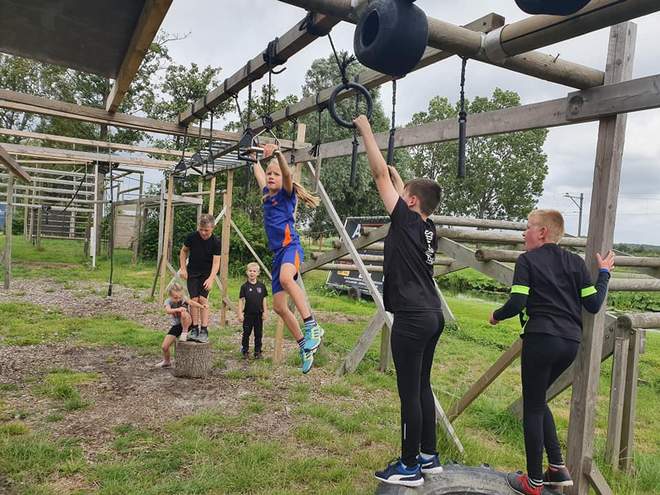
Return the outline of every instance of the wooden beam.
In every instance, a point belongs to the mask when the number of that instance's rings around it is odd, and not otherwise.
[[[57,142],[103,148],[105,149],[122,150],[144,153],[164,155],[180,157],[182,152],[178,150],[124,144],[105,141],[77,138],[25,131],[4,128],[0,128],[0,135],[19,137],[44,141]],[[185,156],[192,156],[193,152],[186,152]],[[24,161],[19,161],[19,163],[27,163]],[[71,162],[79,164],[81,162]],[[41,161],[36,163],[42,163]]]
[[[453,422],[479,395],[481,395],[496,378],[500,376],[520,354],[522,349],[522,339],[518,338],[498,359],[469,389],[458,401],[454,403],[448,413],[449,422]]]
[[[593,488],[597,495],[614,495],[614,493],[609,486],[606,480],[598,468],[595,462],[592,458],[588,457],[584,461],[583,465],[584,469],[579,473],[585,476]]]
[[[173,161],[160,160],[127,156],[115,154],[88,152],[33,146],[4,143],[3,145],[7,152],[20,155],[25,154],[36,156],[82,160],[89,163],[98,161],[101,162],[109,162],[138,167],[162,170],[170,170],[177,163]],[[63,174],[67,174],[67,171],[62,171]]]
[[[12,272],[12,252],[13,230],[13,222],[14,200],[13,196],[14,178],[10,175],[8,179],[7,188],[7,197],[5,219],[5,241],[3,261],[4,269],[4,289],[9,291]]]
[[[258,80],[270,71],[261,52],[231,76],[223,81],[222,85],[214,89],[202,98],[192,104],[191,107],[180,113],[178,121],[182,124],[188,124],[197,118],[205,116],[208,111],[230,98],[249,85],[251,81]],[[316,40],[318,37],[307,33],[305,29],[300,29],[301,24],[306,21],[304,18],[277,40],[276,45],[277,54],[285,58],[289,58]],[[323,15],[315,15],[315,25],[322,29],[332,29],[341,20]]]
[[[580,93],[571,93],[568,97],[537,103],[471,115],[467,127],[467,137],[486,136],[542,128],[549,128],[599,120],[600,116],[590,115],[579,118],[569,118],[569,111]],[[644,96],[645,107],[641,108],[641,98],[634,94],[640,87],[639,79],[604,85],[599,96],[609,102],[604,111],[606,115],[627,113],[660,106],[660,91],[651,91]],[[407,128],[397,129],[395,140],[395,148],[399,148],[452,141],[458,139],[458,129],[455,118],[440,121]],[[350,155],[352,151],[352,139],[347,139],[323,144],[319,148],[319,157],[323,159]],[[376,139],[380,149],[384,150],[388,148],[389,132],[376,133]],[[303,161],[309,158],[309,147],[293,152],[293,162]],[[646,78],[644,85],[649,88],[660,86],[660,74]],[[364,147],[361,143],[357,151],[364,154]]]
[[[118,127],[127,128],[156,133],[183,136],[186,128],[178,123],[130,115],[117,112],[113,113],[100,108],[79,105],[26,94],[9,90],[0,89],[0,108],[5,108],[16,111],[54,116],[94,123],[106,124]],[[215,140],[238,141],[240,137],[239,133],[228,132],[214,129],[212,135]],[[197,136],[199,132],[199,128],[191,125],[188,129],[188,135]],[[210,134],[210,129],[202,128],[202,137],[206,139]]]
[[[291,118],[298,118],[316,110],[321,105],[326,105],[337,86],[333,86],[322,90],[315,95],[301,99],[300,101],[280,109],[270,114],[275,125]],[[486,33],[504,25],[504,17],[491,13],[467,24],[465,28],[473,31]],[[367,69],[356,76],[358,83],[369,89],[377,87],[392,80],[391,76]],[[419,70],[432,64],[453,57],[452,53],[436,49],[428,46],[419,63],[411,72]],[[264,129],[262,119],[256,119],[249,124],[251,129],[258,130]],[[341,92],[337,97],[338,102],[355,94],[353,90]]]
[[[626,377],[627,372],[628,352],[630,344],[631,330],[621,325],[617,325],[615,331],[615,338],[612,365],[610,396],[606,445],[605,454],[605,462],[609,464],[615,472],[619,468],[621,435],[623,415]]]
[[[603,83],[603,73],[588,67],[559,59],[555,56],[531,51],[539,46],[533,46],[532,40],[523,38],[522,42],[513,47],[507,46],[507,52],[503,52],[500,43],[501,33],[515,24],[492,31],[492,36],[483,39],[480,34],[438,19],[428,17],[429,34],[428,39],[429,46],[461,56],[470,58],[542,79],[581,89],[598,86]],[[298,6],[307,10],[335,16],[352,23],[357,23],[357,9],[351,3],[344,0],[280,0],[286,3]],[[589,24],[590,29],[583,31],[579,29],[582,23],[578,22],[570,26],[574,28],[572,32],[563,33],[566,39],[619,22],[613,15],[610,22],[601,21],[603,25],[599,27],[595,24]],[[629,11],[618,12],[620,19],[629,19],[642,12],[633,5]],[[653,3],[653,0],[629,0],[625,3]],[[659,10],[660,6],[649,5],[647,10],[652,11]],[[495,45],[496,50],[489,50],[490,45]]]
[[[573,486],[570,490],[570,495],[587,495],[590,487],[587,478],[583,473],[582,468],[586,458],[591,458],[593,454],[594,425],[600,375],[601,354],[606,312],[602,309],[597,315],[585,314],[583,318],[583,338],[575,362],[575,375],[569,424],[567,461],[570,472],[575,473]],[[612,247],[617,208],[621,169],[627,119],[627,114],[604,118],[600,121],[590,211],[588,243],[586,249],[586,262],[594,278],[598,270],[595,254],[608,252]],[[636,25],[631,22],[613,26],[610,34],[605,83],[611,84],[631,79],[636,39]],[[626,2],[626,6],[637,2]],[[653,1],[659,9],[660,3]]]
[[[610,279],[609,290],[614,291],[645,291],[652,292],[660,291],[660,279],[615,279]]]
[[[31,182],[31,178],[29,174],[18,164],[14,158],[10,156],[6,147],[8,145],[4,144],[5,145],[0,146],[0,164],[4,165],[10,173],[16,177],[20,180],[27,183]]]
[[[513,268],[496,261],[491,261],[486,263],[477,261],[475,257],[475,251],[459,243],[441,236],[438,240],[438,250],[455,259],[458,263],[466,265],[488,276],[505,285],[511,285],[513,278]]]
[[[370,321],[366,329],[359,338],[356,345],[342,362],[337,371],[337,375],[342,375],[354,372],[364,357],[375,337],[385,324],[385,312],[377,311]]]
[[[475,254],[476,259],[480,261],[487,261],[494,260],[504,262],[515,262],[524,251],[492,249],[478,249]],[[643,257],[615,255],[615,266],[623,267],[660,268],[660,257]]]
[[[640,313],[628,314],[619,316],[619,320],[627,322],[626,324],[631,328],[640,328],[644,329],[653,328],[660,328],[660,313],[654,312],[649,313]]]
[[[160,279],[159,296],[159,300],[160,304],[163,304],[166,285],[166,281],[165,277],[167,266],[169,262],[170,253],[169,248],[169,241],[171,234],[171,220],[173,215],[173,211],[174,179],[173,175],[170,174],[168,178],[167,197],[164,221],[164,230],[162,242],[162,254],[160,258],[160,266],[158,267],[158,271]]]
[[[642,351],[644,335],[644,331],[634,331],[629,341],[629,346],[626,366],[627,370],[625,382],[625,386],[623,406],[621,436],[619,450],[620,468],[629,475],[633,469],[634,439],[634,433],[636,417],[636,412],[637,392],[639,373],[640,355]]]
[[[106,102],[106,110],[113,113],[118,109],[154,39],[173,0],[146,0],[142,11],[135,28],[130,42],[116,78],[115,82]]]
[[[225,213],[223,220],[221,242],[221,254],[220,277],[223,289],[221,298],[222,302],[220,314],[220,325],[223,327],[227,325],[227,320],[226,316],[227,310],[227,305],[224,300],[228,298],[228,274],[231,228],[231,222],[233,194],[234,170],[229,170],[227,174],[226,190],[224,194],[223,208]],[[215,190],[215,184],[212,184],[212,190]]]

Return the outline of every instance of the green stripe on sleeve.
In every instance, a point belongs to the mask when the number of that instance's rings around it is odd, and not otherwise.
[[[592,295],[597,293],[597,292],[596,288],[592,285],[581,289],[581,297],[583,298],[588,297]]]
[[[518,294],[529,295],[530,292],[530,288],[526,286],[522,285],[512,285],[511,289],[511,293],[514,294]]]

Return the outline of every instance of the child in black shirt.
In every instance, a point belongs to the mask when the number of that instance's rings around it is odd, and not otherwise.
[[[197,231],[193,232],[187,236],[179,254],[180,267],[179,272],[182,279],[187,280],[187,287],[191,300],[206,308],[201,310],[196,307],[192,307],[192,328],[187,340],[208,343],[208,324],[209,320],[208,301],[208,295],[213,286],[214,280],[219,270],[221,249],[219,238],[214,235],[215,219],[211,214],[203,214],[200,218]]]
[[[439,204],[442,189],[435,181],[428,179],[415,179],[404,185],[395,169],[387,165],[379,149],[367,118],[362,115],[355,119],[355,125],[363,138],[371,171],[381,198],[391,219],[390,228],[384,244],[384,304],[387,311],[394,313],[391,342],[401,406],[401,422],[402,454],[400,459],[375,474],[377,479],[387,483],[408,486],[418,486],[424,483],[423,475],[442,472],[436,447],[435,405],[430,383],[430,375],[435,348],[444,326],[440,300],[433,277],[433,268],[437,243],[435,226],[429,217]]]
[[[583,259],[576,254],[560,248],[558,244],[564,232],[564,219],[557,210],[534,210],[529,214],[527,229],[524,234],[526,252],[520,255],[516,262],[510,300],[491,315],[490,323],[496,325],[499,321],[521,314],[525,308],[529,319],[524,323],[521,362],[521,371],[523,394],[523,423],[528,474],[509,473],[507,480],[512,489],[521,495],[541,495],[544,485],[572,486],[573,482],[563,460],[553,417],[546,400],[546,390],[575,359],[582,334],[582,306],[591,313],[598,313],[605,298],[614,258],[612,251],[603,259],[598,253],[599,274],[595,287]],[[544,446],[550,463],[548,469],[543,475],[542,468]]]
[[[260,359],[262,354],[262,346],[263,324],[268,317],[268,310],[266,298],[268,294],[265,285],[257,280],[260,272],[259,264],[253,262],[248,264],[246,272],[248,280],[241,286],[240,290],[238,312],[238,316],[243,325],[242,347],[241,351],[244,358],[247,359],[249,352],[249,338],[254,328],[254,355],[255,359]]]

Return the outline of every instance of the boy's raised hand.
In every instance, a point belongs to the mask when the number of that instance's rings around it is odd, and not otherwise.
[[[611,272],[614,267],[614,253],[610,250],[605,258],[601,257],[600,253],[596,253],[597,262],[598,262],[599,269],[605,269]]]

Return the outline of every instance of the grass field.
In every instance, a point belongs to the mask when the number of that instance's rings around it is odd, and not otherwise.
[[[147,368],[156,360],[163,333],[127,315],[72,316],[60,308],[26,302],[20,293],[0,298],[0,492],[23,494],[368,494],[377,487],[371,473],[397,454],[399,412],[393,371],[377,372],[380,341],[375,342],[356,373],[337,378],[334,373],[344,355],[353,347],[375,308],[369,301],[354,301],[324,289],[325,274],[318,272],[305,277],[312,306],[325,317],[326,338],[315,368],[307,377],[300,374],[292,344],[285,365],[275,367],[270,360],[246,363],[239,360],[237,327],[214,329],[215,368],[209,381],[176,380]],[[447,409],[516,338],[519,330],[513,320],[493,328],[485,320],[497,303],[464,296],[447,298],[460,324],[444,331],[433,368],[433,386],[442,405]],[[454,424],[467,452],[461,459],[441,436],[441,456],[471,465],[487,463],[501,470],[524,468],[522,427],[506,408],[520,394],[519,363],[515,362]],[[660,396],[660,337],[649,333],[641,363],[636,434],[635,475],[630,477],[612,473],[602,464],[607,418],[610,362],[603,364],[595,437],[596,458],[616,494],[656,494],[660,485],[660,418],[655,408]],[[52,283],[75,299],[80,281],[102,285],[108,276],[108,261],[102,258],[96,271],[89,268],[78,244],[46,240],[40,253],[16,236],[14,269],[16,280],[29,285]],[[119,251],[115,261],[115,283],[132,289],[141,296],[126,303],[146,306],[145,291],[153,281],[154,263],[130,266],[130,253]],[[566,439],[570,391],[552,403],[561,439]],[[123,399],[129,409],[123,417],[106,415]],[[274,320],[267,325],[266,355],[271,354]],[[231,279],[230,294],[235,301],[241,280]]]

